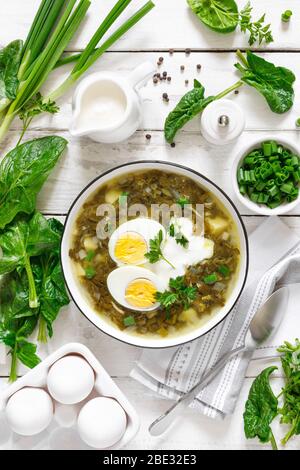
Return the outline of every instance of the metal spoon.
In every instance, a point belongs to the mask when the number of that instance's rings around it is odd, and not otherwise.
[[[238,354],[244,351],[253,350],[273,334],[278,328],[284,316],[288,301],[289,295],[289,287],[282,287],[273,293],[257,311],[250,323],[249,328],[245,335],[244,345],[225,354],[201,379],[191,390],[186,393],[171,407],[162,415],[153,422],[149,427],[149,431],[152,436],[158,436],[165,432],[179,415],[186,409],[200,391],[211,382],[211,381],[226,364],[229,359]]]

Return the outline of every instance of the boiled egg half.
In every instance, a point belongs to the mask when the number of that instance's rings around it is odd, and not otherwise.
[[[162,230],[164,239],[166,235],[166,232],[163,226],[158,222],[154,220],[142,217],[121,224],[113,233],[110,238],[108,246],[109,253],[112,259],[116,262],[118,266],[127,265],[139,265],[146,262],[145,255],[149,250],[150,240],[156,237],[160,230]]]
[[[155,274],[148,269],[136,266],[122,266],[112,271],[107,278],[107,286],[113,298],[121,305],[129,309],[143,311],[149,311],[157,308],[159,304],[156,300],[155,295],[157,291],[162,291],[164,286],[162,280]]]

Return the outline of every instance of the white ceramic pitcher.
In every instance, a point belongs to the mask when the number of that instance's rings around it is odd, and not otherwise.
[[[105,71],[91,74],[81,81],[75,91],[73,99],[73,115],[70,130],[71,135],[76,136],[88,136],[95,141],[105,143],[114,143],[122,141],[130,137],[137,129],[141,120],[141,101],[138,93],[138,89],[145,85],[150,77],[155,73],[156,67],[150,62],[145,62],[140,65],[127,76],[123,76],[118,73]],[[112,93],[114,101],[118,104],[117,112],[112,108],[109,100]],[[102,95],[100,107],[97,98],[100,94]],[[95,119],[95,116],[108,116],[101,119]],[[107,98],[107,103],[102,102]]]

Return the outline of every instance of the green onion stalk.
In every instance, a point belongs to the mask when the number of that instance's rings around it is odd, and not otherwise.
[[[58,65],[66,64],[66,59],[60,59],[81,24],[91,4],[90,0],[43,0],[38,11],[23,47],[23,54],[18,76],[20,81],[16,98],[10,104],[2,118],[2,122],[0,126],[0,142],[2,141],[15,117],[21,112],[24,107],[39,91],[53,69]],[[126,21],[98,47],[99,43],[105,34],[126,8],[132,0],[118,0],[97,30],[82,53],[67,59],[68,62],[77,61],[68,77],[59,87],[44,98],[43,103],[54,101],[63,95],[103,54],[110,47],[139,21],[154,7],[154,3],[150,0]],[[0,116],[2,111],[0,107]]]

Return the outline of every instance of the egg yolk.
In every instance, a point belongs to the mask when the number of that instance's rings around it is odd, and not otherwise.
[[[120,236],[116,242],[114,252],[116,258],[121,262],[125,264],[135,264],[144,260],[144,256],[147,252],[147,244],[144,238],[140,234],[133,232],[126,232]]]
[[[150,281],[147,279],[136,279],[128,284],[125,293],[125,298],[128,303],[134,307],[147,308],[153,306],[156,302],[155,294],[157,290],[156,286]]]

